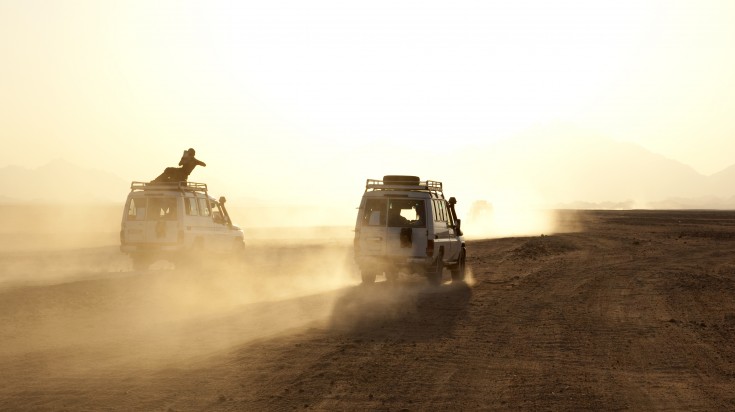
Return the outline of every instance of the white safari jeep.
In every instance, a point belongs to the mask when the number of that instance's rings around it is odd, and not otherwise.
[[[466,249],[454,207],[455,198],[445,199],[441,182],[428,180],[422,182],[418,177],[389,175],[380,180],[368,179],[356,220],[354,247],[356,262],[360,269],[363,283],[374,283],[377,274],[385,274],[387,281],[395,281],[399,272],[424,274],[432,285],[442,284],[442,274],[445,267],[450,269],[453,281],[464,281]]]
[[[198,257],[212,254],[221,256],[234,255],[244,249],[243,231],[232,223],[225,207],[226,198],[220,197],[218,201],[209,196],[206,184],[193,182],[157,183],[132,182],[123,213],[120,233],[121,251],[130,255],[135,269],[146,269],[154,260],[165,259],[179,266],[191,262]]]

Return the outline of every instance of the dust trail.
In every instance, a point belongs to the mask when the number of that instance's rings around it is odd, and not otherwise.
[[[230,259],[214,258],[177,268],[162,259],[144,271],[133,271],[130,259],[118,251],[117,238],[108,235],[119,226],[119,207],[86,220],[85,227],[74,226],[85,221],[83,209],[67,212],[65,221],[54,221],[54,210],[37,208],[31,213],[39,220],[19,238],[9,232],[0,233],[9,246],[0,252],[0,335],[3,339],[0,355],[0,369],[19,371],[31,382],[39,376],[95,375],[112,370],[122,371],[151,370],[172,365],[183,365],[244,344],[308,325],[328,322],[337,303],[360,282],[353,256],[351,227],[289,228],[246,230],[246,247],[243,255]],[[81,248],[79,239],[71,235],[71,227],[86,234]],[[393,306],[401,307],[399,293]],[[60,235],[47,237],[50,231],[57,231]]]
[[[212,259],[191,267],[174,269],[164,261],[157,262],[147,271],[128,271],[108,276],[101,272],[94,277],[72,272],[51,277],[44,273],[33,273],[35,267],[51,268],[53,264],[34,266],[30,254],[15,262],[15,268],[30,278],[27,285],[0,289],[0,335],[5,337],[0,353],[0,366],[27,371],[29,380],[33,374],[99,373],[103,370],[129,370],[159,368],[167,365],[185,363],[262,338],[326,319],[342,289],[359,281],[352,260],[351,244],[314,244],[306,246],[278,246],[272,243],[267,246],[251,247],[238,259]],[[99,249],[93,251],[73,250],[50,257],[47,252],[35,252],[36,259],[65,260],[80,262],[109,258],[109,250]],[[42,355],[43,363],[35,366],[25,363]]]
[[[5,251],[0,252],[0,290],[10,287],[56,284],[86,279],[123,275],[130,270],[131,265],[129,259],[120,253],[117,246],[103,246],[72,250],[67,250]]]

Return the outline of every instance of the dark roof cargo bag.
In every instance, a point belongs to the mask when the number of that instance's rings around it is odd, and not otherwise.
[[[416,176],[392,175],[387,175],[382,178],[385,185],[420,185],[420,178]]]

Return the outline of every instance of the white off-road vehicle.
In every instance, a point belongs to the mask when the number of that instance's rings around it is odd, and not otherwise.
[[[232,256],[243,250],[244,244],[243,231],[232,223],[225,207],[226,198],[222,197],[218,200],[208,195],[207,184],[191,182],[156,183],[132,182],[123,213],[120,233],[121,251],[131,256],[135,269],[145,269],[156,260],[165,259],[180,267],[190,264],[205,256]]]
[[[441,182],[428,180],[422,182],[417,176],[403,176],[389,175],[380,180],[368,179],[357,216],[354,242],[355,260],[360,269],[363,283],[373,283],[379,274],[385,274],[387,281],[395,281],[399,272],[424,274],[432,285],[442,284],[442,274],[445,267],[450,269],[453,281],[464,281],[466,250],[455,208],[456,198],[445,199]]]

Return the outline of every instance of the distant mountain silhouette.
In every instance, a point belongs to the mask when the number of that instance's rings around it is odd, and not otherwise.
[[[735,196],[729,197],[729,198],[713,196],[705,196],[698,198],[670,198],[655,202],[650,202],[648,206],[653,209],[735,209]]]
[[[115,202],[120,202],[124,200],[129,188],[129,183],[108,172],[82,168],[66,161],[61,159],[56,159],[36,169],[28,169],[16,166],[9,166],[0,168],[0,184],[3,189],[3,196],[0,201],[5,203],[12,202],[34,203],[38,202],[51,203],[59,202],[64,203]]]
[[[537,206],[579,208],[735,208],[735,164],[711,176],[704,176],[685,164],[651,152],[635,144],[622,142],[580,131],[548,127],[536,129],[512,139],[474,147],[469,150],[438,147],[425,148],[424,154],[401,151],[392,153],[394,163],[420,174],[422,178],[439,179],[463,202],[483,200],[496,204],[501,196],[516,196],[523,201],[526,194]],[[4,189],[0,202],[45,202],[49,203],[122,202],[129,190],[129,182],[109,172],[82,168],[58,158],[36,169],[8,166],[0,168],[0,183]],[[248,197],[220,181],[217,192],[233,199],[232,204],[268,207],[272,202],[268,199]],[[375,162],[375,158],[356,155],[356,161]],[[379,167],[392,167],[389,161]]]
[[[735,195],[735,164],[730,166],[717,173],[716,173],[709,177],[712,181],[716,190],[724,196],[727,195]]]
[[[689,166],[649,151],[638,145],[580,132],[551,128],[538,128],[521,136],[484,147],[479,147],[460,156],[465,164],[475,165],[472,176],[482,180],[487,199],[492,201],[493,191],[501,190],[507,192],[515,190],[532,192],[548,206],[604,207],[614,205],[618,207],[698,207],[727,208],[732,207],[731,197],[735,196],[735,165],[709,177],[699,173]]]

